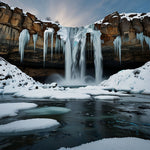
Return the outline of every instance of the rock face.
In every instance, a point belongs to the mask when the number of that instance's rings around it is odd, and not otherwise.
[[[37,19],[33,14],[29,13],[24,14],[22,9],[18,8],[11,9],[7,4],[0,2],[0,55],[19,67],[22,67],[23,70],[28,70],[24,67],[39,68],[43,68],[43,49],[44,33],[45,29],[49,27],[54,29],[54,44],[56,38],[56,34],[60,27],[60,25],[56,23],[49,21],[42,21]],[[137,41],[136,34],[138,33],[142,33],[146,36],[150,37],[150,14],[119,14],[117,11],[105,17],[103,20],[94,23],[95,29],[100,30],[102,34],[101,38],[103,42],[102,45],[103,61],[104,67],[114,68],[114,67],[118,68],[122,67],[123,68],[127,67],[128,68],[132,67],[133,65],[137,66],[145,63],[150,60],[150,54],[149,47],[144,40],[144,45],[143,49],[138,39]],[[64,68],[64,57],[63,53],[54,52],[53,60],[51,60],[50,51],[49,47],[48,54],[46,60],[46,68]],[[24,29],[28,29],[30,35],[30,39],[29,43],[25,48],[24,59],[23,63],[20,63],[19,46],[19,38],[20,32]],[[122,42],[122,61],[121,66],[118,57],[114,52],[114,47],[113,42],[117,36],[121,36]],[[35,52],[34,49],[33,34],[38,34]],[[87,63],[91,65],[93,58],[87,56]],[[52,47],[55,49],[55,43]],[[90,43],[87,44],[90,45]]]

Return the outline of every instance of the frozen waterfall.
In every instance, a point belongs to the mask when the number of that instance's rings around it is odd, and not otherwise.
[[[121,37],[119,36],[117,36],[113,43],[114,45],[115,52],[119,57],[119,58],[121,64],[121,43],[122,45],[121,41]]]
[[[83,27],[79,28],[70,28],[64,27],[60,29],[57,34],[59,34],[62,40],[65,42],[65,46],[63,47],[65,54],[65,72],[66,80],[69,81],[72,79],[76,79],[78,78],[82,80],[84,80],[86,73],[86,48],[87,34],[88,32],[91,36],[91,40],[90,40],[94,47],[94,53],[95,75],[95,79],[98,84],[101,81],[102,77],[102,60],[101,45],[101,41],[100,37],[101,35],[100,31],[97,31],[91,28],[85,27],[84,29]]]
[[[24,57],[24,51],[25,47],[28,43],[30,39],[30,35],[28,30],[26,29],[22,30],[22,32],[20,33],[19,40],[19,47],[20,59],[21,63],[22,62]]]

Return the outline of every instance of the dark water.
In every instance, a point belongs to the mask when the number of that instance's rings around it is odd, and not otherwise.
[[[60,127],[52,130],[42,130],[38,132],[32,132],[27,134],[9,135],[0,135],[0,150],[53,150],[57,149],[61,147],[71,147],[79,145],[85,143],[97,140],[104,138],[117,137],[138,137],[146,139],[150,139],[150,96],[135,95],[137,97],[123,97],[118,101],[112,101],[108,100],[102,101],[85,100],[73,101],[44,101],[22,99],[16,99],[9,96],[0,96],[0,103],[9,102],[33,102],[39,105],[39,107],[52,106],[65,107],[71,109],[71,112],[64,114],[60,115],[32,116],[28,116],[22,111],[20,111],[19,115],[15,117],[4,118],[0,120],[0,124],[7,123],[12,121],[21,119],[38,118],[50,118],[55,119],[61,123]]]

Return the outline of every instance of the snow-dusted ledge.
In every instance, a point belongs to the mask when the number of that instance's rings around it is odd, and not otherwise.
[[[32,119],[22,120],[12,122],[7,124],[1,125],[0,126],[0,133],[10,133],[23,132],[27,131],[38,130],[50,128],[56,126],[60,125],[59,124],[59,122],[57,122],[57,121],[53,119],[37,118],[36,119]]]
[[[0,118],[1,118],[9,116],[16,116],[18,111],[24,109],[28,109],[37,107],[37,104],[31,103],[27,103],[21,102],[23,103],[4,103],[0,104]]]
[[[105,139],[89,143],[81,145],[82,146],[79,146],[71,148],[61,148],[58,150],[149,150],[150,148],[150,140],[146,140],[138,138],[133,138],[130,137],[126,138],[113,138]]]

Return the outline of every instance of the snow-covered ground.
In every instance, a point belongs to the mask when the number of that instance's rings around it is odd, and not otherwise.
[[[55,83],[51,84],[42,84],[38,82],[37,82],[17,68],[16,66],[12,65],[0,57],[0,94],[10,94],[15,97],[37,98],[56,99],[88,99],[92,99],[91,95],[92,96],[102,96],[103,94],[103,99],[108,99],[108,98],[112,99],[112,97],[108,97],[108,95],[111,96],[130,96],[124,92],[139,93],[143,93],[150,94],[150,83],[149,85],[150,77],[150,62],[147,62],[146,64],[139,68],[130,70],[123,70],[113,75],[107,80],[103,81],[100,85],[96,86],[91,86],[76,88],[73,89],[69,88],[57,87]]]
[[[60,125],[59,124],[56,120],[52,119],[38,118],[34,119],[21,120],[12,122],[7,124],[1,125],[0,126],[0,133],[7,133],[18,132],[22,132],[34,130],[45,129],[56,126]]]
[[[28,109],[37,107],[37,104],[31,103],[27,103],[21,102],[23,103],[8,103],[0,104],[0,118],[6,117],[9,116],[16,116],[18,111],[24,109]]]
[[[138,138],[133,138],[130,137],[126,138],[113,138],[105,139],[89,143],[81,145],[82,146],[79,146],[71,148],[61,148],[58,150],[149,150],[150,148],[150,140],[146,140]]]
[[[99,85],[105,87],[107,89],[113,89],[125,91],[128,91],[132,93],[145,93],[150,94],[150,62],[147,62],[146,64],[141,67],[140,67],[136,69],[124,70],[120,71],[117,73],[113,75],[107,80],[104,81]]]

